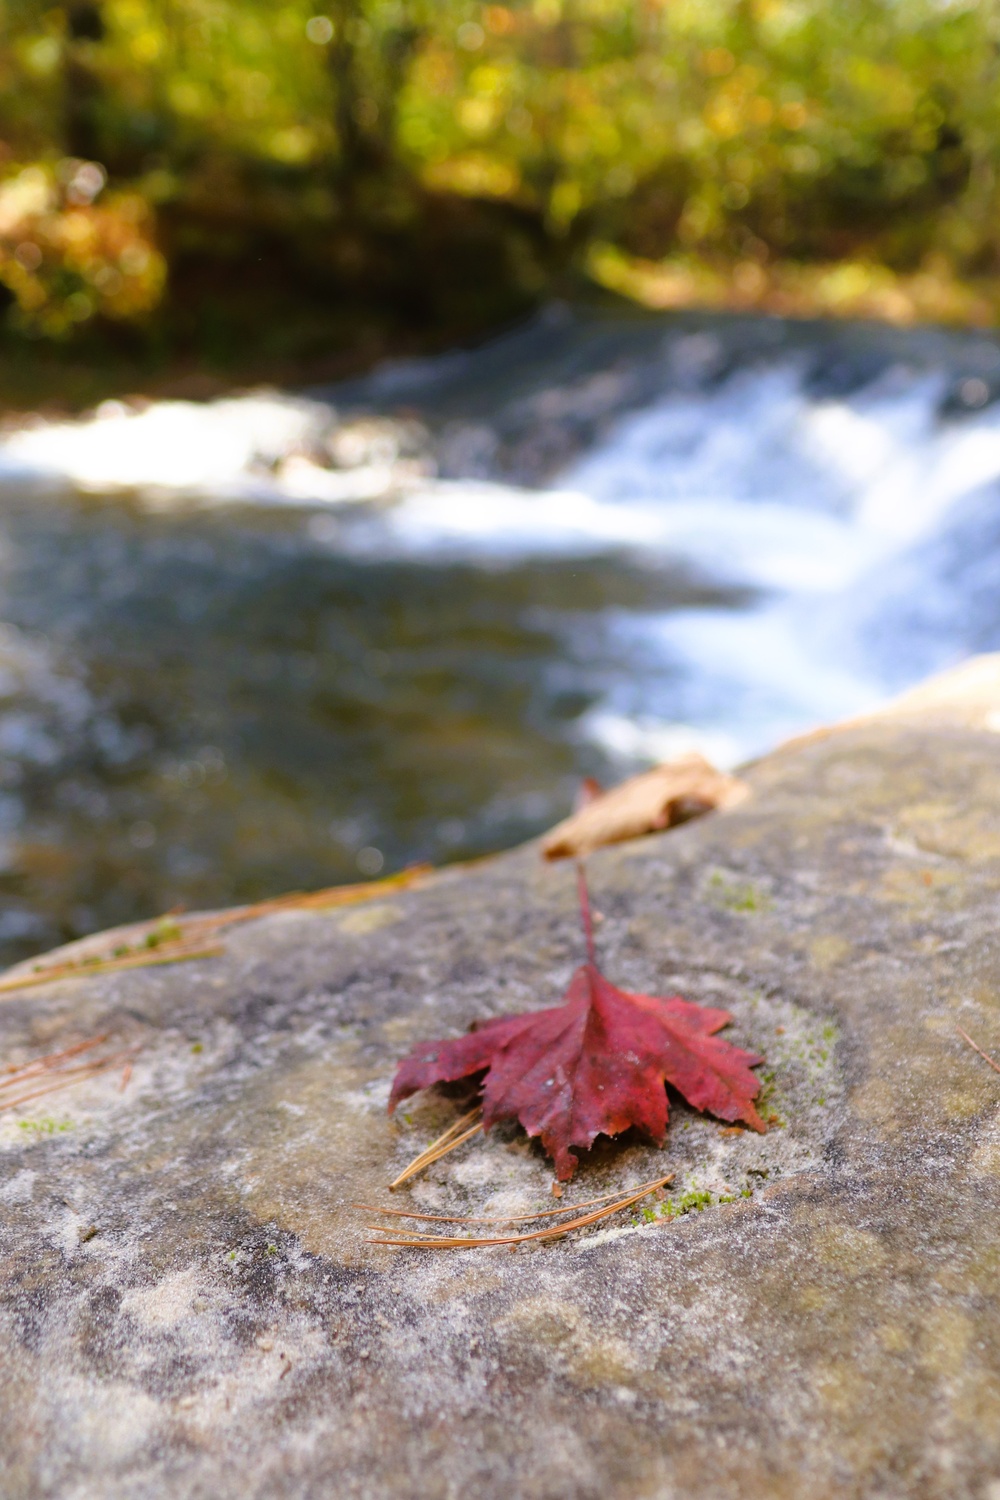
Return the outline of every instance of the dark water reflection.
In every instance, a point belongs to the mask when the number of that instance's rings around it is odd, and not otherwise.
[[[1,876],[0,958],[11,960],[76,934],[172,908],[222,905],[291,889],[345,881],[417,860],[441,861],[507,846],[544,828],[564,811],[580,774],[605,772],[597,750],[574,735],[574,723],[618,667],[599,627],[601,610],[662,608],[729,597],[668,569],[648,572],[624,558],[487,568],[455,564],[354,562],[330,551],[312,535],[309,512],[242,509],[157,513],[120,501],[7,495],[1,519],[3,616],[20,633],[5,643],[13,677],[0,707],[6,869]]]

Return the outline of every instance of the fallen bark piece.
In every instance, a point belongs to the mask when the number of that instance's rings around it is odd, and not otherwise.
[[[583,858],[598,848],[662,830],[714,810],[735,806],[749,794],[749,788],[740,779],[718,770],[700,754],[692,753],[675,758],[629,779],[609,791],[596,796],[543,837],[542,854],[546,859]]]

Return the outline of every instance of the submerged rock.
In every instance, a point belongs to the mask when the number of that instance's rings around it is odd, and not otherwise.
[[[222,957],[66,981],[4,997],[0,1015],[6,1065],[104,1034],[137,1052],[125,1089],[118,1069],[0,1113],[0,1490],[8,1500],[143,1500],[147,1497],[587,1497],[983,1497],[1000,1496],[1000,1080],[955,1029],[1000,1054],[1000,753],[994,667],[978,684],[777,752],[746,772],[753,795],[735,810],[593,856],[589,869],[603,968],[620,985],[725,1005],[734,1015],[731,1040],[765,1054],[767,1136],[730,1130],[675,1103],[663,1152],[630,1137],[601,1145],[584,1160],[564,1203],[674,1171],[666,1200],[549,1247],[429,1253],[371,1246],[360,1201],[446,1213],[515,1213],[552,1206],[550,1164],[516,1131],[470,1142],[390,1199],[384,1185],[457,1114],[454,1101],[429,1096],[392,1122],[384,1109],[395,1061],[421,1036],[457,1034],[476,1018],[557,1002],[580,953],[572,870],[543,866],[534,847],[342,911],[275,915],[230,931]]]

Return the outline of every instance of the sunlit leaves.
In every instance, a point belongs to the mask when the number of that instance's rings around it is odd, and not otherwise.
[[[166,265],[152,240],[149,211],[139,194],[118,191],[104,194],[104,169],[95,163],[64,159],[54,169],[33,165],[0,176],[0,282],[14,298],[13,318],[25,330],[59,338],[99,313],[118,320],[140,317],[155,307],[163,287]]]
[[[75,33],[66,7],[48,0],[6,0],[0,37],[0,136],[9,170],[38,161],[47,172],[66,155],[102,161],[115,191],[127,188],[153,206],[216,203],[233,222],[276,224],[272,182],[285,184],[280,231],[294,237],[316,212],[295,207],[354,195],[354,203],[398,203],[422,191],[507,201],[565,244],[611,243],[653,258],[681,249],[717,262],[758,257],[835,260],[847,255],[910,269],[935,256],[983,267],[997,258],[1000,100],[990,6],[930,0],[437,0],[97,0],[87,36]]]

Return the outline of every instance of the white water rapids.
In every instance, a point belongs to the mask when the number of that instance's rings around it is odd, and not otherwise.
[[[989,405],[948,420],[939,415],[946,375],[893,363],[846,396],[815,394],[795,353],[697,388],[669,391],[613,420],[595,445],[568,463],[548,486],[528,488],[481,478],[439,480],[419,461],[402,459],[390,436],[362,442],[345,463],[318,462],[314,451],[331,418],[324,402],[264,392],[207,403],[162,402],[138,411],[111,402],[82,422],[41,423],[8,433],[0,446],[0,485],[45,487],[69,484],[85,491],[134,493],[150,506],[247,504],[300,507],[311,538],[331,551],[366,559],[458,560],[494,569],[540,560],[628,556],[649,570],[680,564],[698,576],[748,591],[742,608],[691,606],[648,613],[609,608],[600,615],[600,634],[620,669],[601,676],[601,697],[576,728],[624,761],[648,759],[696,744],[729,765],[817,722],[847,715],[970,651],[1000,646],[1000,408]],[[586,656],[586,633],[566,648]]]

